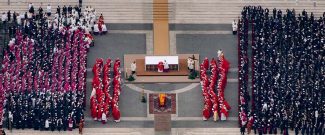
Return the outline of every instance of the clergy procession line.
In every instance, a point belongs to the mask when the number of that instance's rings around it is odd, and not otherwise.
[[[295,134],[310,135],[315,134],[324,135],[325,125],[324,126],[325,118],[325,78],[324,74],[325,68],[325,26],[325,14],[318,19],[314,17],[313,12],[309,15],[304,9],[301,13],[296,13],[295,10],[287,9],[286,14],[282,14],[282,10],[273,9],[273,14],[269,15],[269,9],[260,7],[248,6],[243,8],[242,15],[239,21],[238,45],[239,73],[239,113],[241,132],[243,135],[246,127],[249,134],[253,129],[255,134],[277,134],[280,127],[280,134],[288,135],[288,129],[294,130]],[[251,60],[252,66],[252,99],[248,91],[248,68],[249,63],[248,52],[248,32],[251,26],[252,33],[252,56]],[[251,108],[249,108],[249,102],[251,102]]]
[[[224,57],[223,53],[220,49],[218,52],[218,60],[212,59],[209,66],[209,62],[208,57],[204,59],[200,66],[200,75],[202,91],[202,94],[204,98],[204,106],[202,114],[203,114],[203,120],[207,120],[212,116],[214,117],[214,121],[220,120],[224,120],[228,117],[228,113],[231,108],[227,101],[225,100],[224,93],[227,81],[227,75],[230,65],[229,67],[229,63]],[[208,74],[209,67],[211,73],[210,77],[209,79],[207,72]]]
[[[111,81],[111,59],[107,59],[105,64],[104,66],[103,59],[99,58],[101,59],[97,59],[95,64],[93,67],[93,71],[94,75],[92,83],[92,87],[93,87],[90,99],[90,103],[91,115],[94,120],[96,120],[100,121],[104,124],[107,122],[109,114],[111,113],[115,122],[119,122],[120,120],[120,112],[118,104],[119,100],[119,96],[121,91],[121,81],[120,60],[116,59],[114,64],[113,71],[113,81]],[[113,98],[110,94],[111,85],[113,85]]]

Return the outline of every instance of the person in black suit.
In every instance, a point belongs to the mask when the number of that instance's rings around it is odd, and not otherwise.
[[[67,16],[67,8],[64,4],[62,11],[64,12],[62,12],[64,16]]]
[[[79,6],[81,9],[82,5],[82,0],[79,0]]]
[[[15,25],[17,21],[17,16],[15,11],[13,14],[13,21]]]
[[[10,9],[7,13],[7,19],[9,23],[11,19],[11,16]]]
[[[72,14],[72,9],[71,5],[69,5],[68,10],[68,14]]]
[[[58,4],[57,11],[58,14],[60,18],[61,16],[61,9],[59,5]]]
[[[38,10],[39,14],[38,17],[39,15],[38,19],[44,18],[43,17],[43,8],[40,6]]]

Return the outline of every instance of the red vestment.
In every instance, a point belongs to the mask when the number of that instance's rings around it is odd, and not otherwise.
[[[116,120],[120,120],[120,112],[118,108],[119,107],[114,106],[113,108],[112,115],[115,121]]]
[[[96,118],[97,116],[97,104],[95,102],[90,106],[92,106],[91,110],[91,114],[92,118]]]
[[[100,86],[100,80],[98,76],[94,76],[92,83],[93,88],[97,88],[96,89]]]
[[[208,108],[204,108],[203,112],[203,116],[206,120],[210,118],[210,110]]]
[[[109,114],[109,106],[108,108],[109,104],[105,103],[104,102],[103,109],[103,110],[106,115],[107,118]]]
[[[97,114],[97,119],[100,120],[102,119],[102,104],[99,103],[97,106],[98,111]]]
[[[225,107],[222,107],[220,112],[223,113],[227,118],[228,116],[228,112]]]
[[[164,67],[163,62],[159,62],[157,66],[158,70],[158,72],[163,71]]]
[[[209,69],[209,62],[208,58],[205,58],[203,62],[203,65],[205,69]]]

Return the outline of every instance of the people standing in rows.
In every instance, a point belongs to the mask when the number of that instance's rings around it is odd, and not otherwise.
[[[323,17],[316,19],[312,13],[308,14],[304,9],[301,14],[296,14],[294,9],[287,9],[284,14],[283,12],[274,8],[271,16],[268,15],[268,8],[264,9],[259,6],[246,6],[243,10],[238,29],[239,34],[239,67],[240,113],[244,117],[240,117],[241,121],[245,121],[250,116],[247,114],[252,114],[252,129],[260,134],[269,134],[278,133],[279,128],[281,134],[288,134],[290,129],[299,134],[321,134],[324,132],[325,110],[325,99],[323,101],[325,85],[324,83],[319,83],[325,81],[322,71],[325,71],[324,42],[325,44],[324,21]],[[252,62],[252,99],[249,98],[247,85],[248,81],[245,76],[249,73],[248,62]],[[248,42],[248,30],[252,26],[252,42]],[[248,58],[248,46],[252,45],[252,59]],[[248,102],[252,102],[252,107],[248,107]]]

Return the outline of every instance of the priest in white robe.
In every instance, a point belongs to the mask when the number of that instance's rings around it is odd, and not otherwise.
[[[164,66],[164,72],[168,72],[169,70],[169,66],[166,60],[165,59],[163,64]]]

